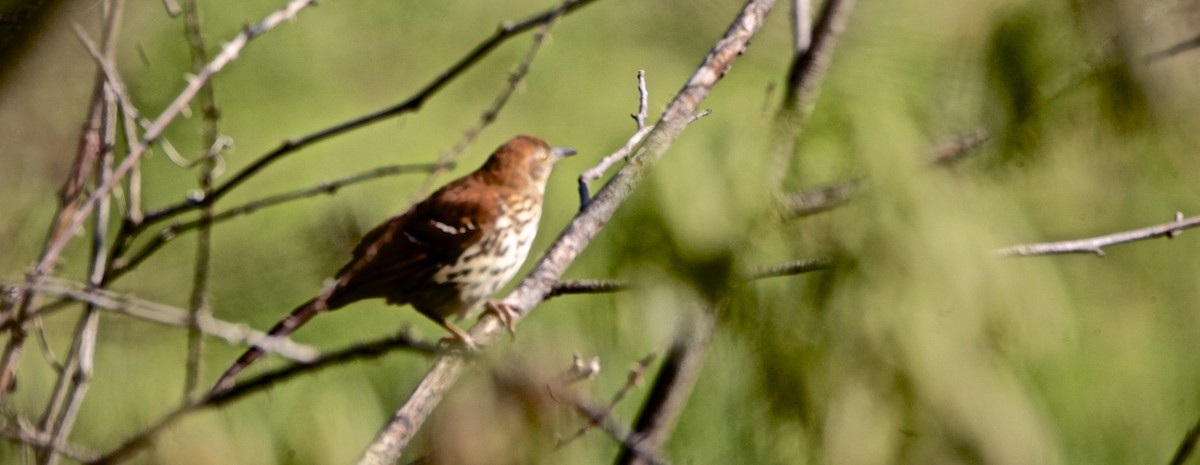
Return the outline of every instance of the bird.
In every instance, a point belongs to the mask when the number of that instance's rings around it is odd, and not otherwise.
[[[550,146],[546,141],[530,135],[518,135],[497,148],[478,169],[443,186],[402,213],[369,230],[352,252],[352,259],[340,269],[319,295],[300,305],[267,333],[272,336],[287,337],[321,312],[336,310],[363,299],[382,298],[392,305],[409,305],[450,332],[449,342],[458,342],[470,351],[476,347],[469,335],[446,320],[451,317],[464,318],[485,306],[512,332],[516,311],[489,298],[512,278],[528,256],[538,229],[547,181],[556,162],[577,152],[571,148]],[[209,391],[210,396],[232,388],[238,374],[264,355],[263,348],[251,347],[227,369]]]

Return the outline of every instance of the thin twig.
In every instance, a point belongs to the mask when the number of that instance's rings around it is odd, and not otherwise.
[[[670,104],[643,144],[643,150],[620,169],[566,228],[525,279],[501,302],[519,313],[518,319],[528,313],[549,293],[553,285],[641,181],[647,172],[664,154],[674,141],[687,126],[688,121],[720,78],[724,76],[763,24],[764,17],[774,4],[774,0],[751,0],[746,4],[722,38],[718,41]],[[420,384],[381,430],[364,453],[359,464],[393,464],[436,406],[468,366],[460,355],[448,354],[438,357]],[[490,345],[504,330],[504,325],[491,315],[483,317],[472,329],[470,336],[481,348]]]
[[[432,164],[413,164],[411,165],[389,165],[376,168],[351,176],[327,182],[322,182],[312,187],[279,194],[251,201],[214,214],[210,221],[215,224],[252,213],[262,209],[291,201],[322,195],[332,195],[344,187],[365,182],[384,177],[406,174],[428,172],[437,169],[442,165]],[[111,279],[116,279],[134,268],[167,243],[181,234],[198,228],[201,224],[200,219],[186,222],[173,224],[162,229],[136,252],[123,259],[117,260],[111,272]]]
[[[638,70],[637,77],[638,83],[637,87],[639,94],[639,106],[637,114],[632,115],[637,126],[637,130],[620,149],[605,157],[594,167],[583,172],[578,178],[578,182],[581,210],[590,202],[590,183],[599,179],[614,165],[618,162],[626,159],[634,148],[653,130],[653,126],[646,126],[645,122],[647,114],[648,100],[648,92],[645,81],[645,70]]]
[[[1004,256],[1032,256],[1079,253],[1094,254],[1100,257],[1105,255],[1102,249],[1108,246],[1162,237],[1173,238],[1179,235],[1183,230],[1192,228],[1200,225],[1200,216],[1184,218],[1181,212],[1177,212],[1173,222],[1091,238],[1053,242],[1015,245],[999,249],[995,253]]]
[[[639,361],[630,371],[625,383],[616,393],[613,398],[602,412],[600,416],[607,418],[621,401],[636,387],[640,385],[643,378],[650,365],[654,362],[657,357],[658,353],[651,353]],[[587,423],[576,431],[573,435],[559,440],[555,448],[562,448],[585,434],[594,427],[598,426],[596,419],[590,419]]]
[[[761,267],[750,272],[748,276],[748,280],[755,280],[774,277],[791,276],[815,271],[826,270],[832,268],[833,264],[832,260],[821,258],[816,259],[803,259],[790,261],[778,264]]]

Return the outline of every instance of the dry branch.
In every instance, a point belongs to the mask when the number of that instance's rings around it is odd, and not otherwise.
[[[189,316],[186,310],[105,290],[91,289],[81,285],[54,279],[46,279],[31,289],[33,293],[65,297],[97,307],[156,323],[179,327],[188,327]],[[210,317],[204,317],[199,319],[199,328],[203,333],[220,338],[232,344],[257,346],[286,358],[302,362],[315,360],[317,352],[314,348],[283,338],[271,336],[242,324],[230,323]],[[18,286],[3,286],[7,291]]]
[[[142,139],[132,145],[124,160],[103,183],[97,186],[86,199],[76,207],[61,209],[42,254],[34,268],[27,273],[25,281],[17,291],[15,320],[16,326],[12,331],[0,361],[0,406],[10,386],[23,351],[25,315],[32,304],[30,290],[53,271],[66,245],[101,202],[108,198],[112,192],[133,169],[148,150],[150,145],[159,138],[168,125],[182,112],[204,83],[236,58],[240,52],[251,39],[272,29],[283,22],[294,18],[299,11],[313,3],[313,0],[292,0],[282,9],[271,13],[258,23],[249,26],[224,47],[218,55],[193,77],[171,104],[148,126]]]

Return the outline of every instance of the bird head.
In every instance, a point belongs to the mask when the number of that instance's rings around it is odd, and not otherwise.
[[[553,166],[557,161],[577,153],[574,149],[563,147],[553,147],[540,138],[526,135],[520,135],[510,140],[496,150],[485,164],[483,169],[496,175],[504,182],[519,186],[529,182],[537,187],[539,191],[543,191]]]

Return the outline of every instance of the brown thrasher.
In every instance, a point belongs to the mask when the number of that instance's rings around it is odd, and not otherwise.
[[[447,321],[452,315],[462,319],[485,304],[512,331],[513,310],[487,300],[513,277],[526,258],[537,232],[547,180],[555,162],[576,152],[568,148],[554,148],[539,138],[521,135],[512,139],[497,149],[479,169],[449,183],[406,211],[369,231],[353,251],[353,259],[338,272],[336,279],[317,297],[299,306],[269,331],[272,336],[287,336],[321,312],[340,308],[356,301],[372,298],[385,298],[388,304],[411,304],[418,311],[447,329],[459,341],[469,348],[475,348],[470,336]],[[230,388],[236,376],[265,353],[261,348],[253,347],[246,352],[223,374],[209,393],[215,394]]]

